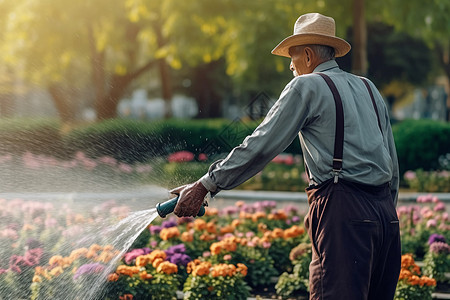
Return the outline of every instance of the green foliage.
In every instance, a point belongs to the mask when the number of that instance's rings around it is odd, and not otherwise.
[[[435,171],[426,172],[420,169],[415,172],[411,171],[407,171],[404,175],[404,179],[410,189],[418,192],[441,193],[446,193],[450,192],[450,175],[448,171],[443,171],[439,172]]]
[[[427,276],[436,280],[438,284],[446,283],[449,281],[445,274],[450,271],[450,253],[446,252],[440,253],[435,253],[429,250],[425,256],[424,261],[423,274]]]
[[[20,154],[28,151],[32,152],[57,156],[62,154],[63,148],[59,131],[60,129],[60,124],[57,120],[41,119],[0,119],[0,141],[1,139],[0,153],[9,153]]]
[[[394,124],[393,130],[399,163],[400,174],[404,174],[408,170],[415,170],[420,169],[427,170],[438,170],[441,168],[439,164],[439,157],[448,153],[450,148],[450,124],[431,120],[407,120]]]
[[[190,274],[184,285],[183,291],[185,300],[206,299],[212,299],[217,300],[226,299],[230,300],[239,299],[244,300],[248,298],[249,294],[249,288],[243,279],[243,276],[239,275],[229,276],[220,276],[214,277],[210,274],[203,276],[194,276]]]
[[[282,296],[283,298],[292,296],[302,292],[307,292],[309,287],[309,265],[311,261],[311,244],[302,243],[295,247],[291,250],[289,255],[293,265],[294,265],[292,273],[285,272],[280,276],[276,285],[275,286],[278,295]]]

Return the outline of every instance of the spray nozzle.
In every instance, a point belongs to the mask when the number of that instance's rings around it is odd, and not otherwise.
[[[169,214],[173,212],[178,201],[178,196],[174,198],[173,198],[162,203],[158,203],[156,206],[156,209],[158,213],[161,218],[164,218]],[[207,202],[205,202],[201,207],[199,212],[198,212],[197,216],[203,216],[205,213],[205,206],[207,206]]]

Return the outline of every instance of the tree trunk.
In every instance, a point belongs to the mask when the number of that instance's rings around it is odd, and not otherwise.
[[[207,64],[196,67],[195,71],[195,75],[193,85],[193,94],[197,101],[199,112],[196,118],[213,118],[221,116],[222,108],[222,97],[217,92],[217,83],[212,75],[216,68],[217,68],[218,62],[212,62]]]
[[[73,112],[73,108],[71,104],[70,105],[70,100],[66,93],[61,86],[55,84],[48,86],[48,90],[51,96],[59,115],[61,120],[63,123],[67,123],[71,122],[75,120],[75,115]]]
[[[101,120],[115,118],[117,115],[117,107],[121,99],[131,82],[155,66],[156,60],[150,61],[135,71],[124,76],[115,75],[112,79],[110,85],[110,89],[106,95],[97,102],[96,107],[97,116],[97,120]]]
[[[364,0],[354,0],[353,5],[353,42],[352,49],[353,47],[352,56],[352,72],[358,75],[365,76],[367,73],[367,30],[365,18],[365,11]]]

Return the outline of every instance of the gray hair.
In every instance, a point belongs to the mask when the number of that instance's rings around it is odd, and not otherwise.
[[[311,45],[292,46],[289,50],[290,55],[295,52],[302,51],[303,48],[307,46],[311,48],[321,60],[331,60],[335,59],[335,49],[332,47],[324,45],[320,45],[315,44]]]

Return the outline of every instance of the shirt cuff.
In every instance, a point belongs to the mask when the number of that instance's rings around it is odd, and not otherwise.
[[[213,193],[216,192],[217,188],[217,186],[213,181],[209,175],[210,174],[205,174],[204,176],[200,178],[200,181],[204,186],[207,190]]]

